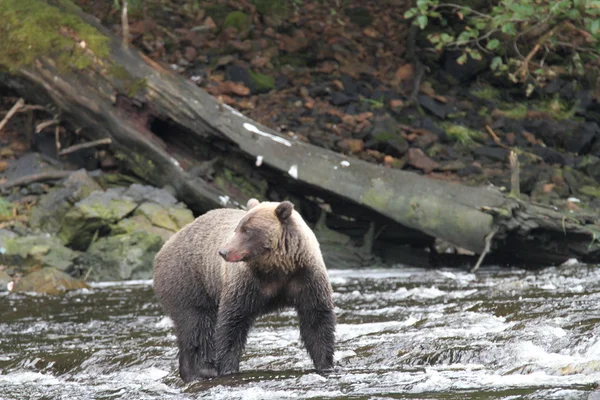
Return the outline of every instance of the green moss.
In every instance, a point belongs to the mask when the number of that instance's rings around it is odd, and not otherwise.
[[[551,99],[544,101],[539,104],[534,105],[534,109],[538,111],[547,113],[551,115],[553,119],[558,120],[574,119],[576,111],[576,107],[572,107],[565,101],[556,96]]]
[[[239,197],[244,199],[255,198],[261,200],[265,199],[266,192],[268,187],[267,181],[261,181],[254,183],[241,174],[239,174],[228,168],[224,168],[215,178],[215,184],[225,192],[234,193],[239,193]]]
[[[500,91],[496,88],[490,85],[483,84],[472,90],[471,89],[471,93],[475,96],[481,99],[493,101],[500,101]]]
[[[252,85],[255,92],[259,93],[263,92],[267,92],[275,88],[275,79],[271,76],[256,72],[250,70],[249,72],[251,79]]]
[[[13,213],[14,205],[10,202],[3,198],[0,198],[0,221],[7,221],[13,219]]]
[[[233,27],[239,32],[245,31],[250,28],[251,22],[250,17],[241,11],[233,11],[228,14],[225,18],[223,24],[223,28]]]
[[[453,124],[443,123],[442,127],[446,132],[449,137],[455,142],[465,145],[471,145],[477,140],[481,139],[483,135],[481,132],[477,131],[461,125],[457,125]]]
[[[506,105],[507,109],[502,108],[501,111],[506,117],[513,119],[524,119],[529,111],[527,105],[523,103],[514,103],[516,104]]]
[[[57,67],[60,69],[68,67],[79,69],[87,68],[94,63],[96,58],[104,58],[109,55],[108,38],[86,23],[80,18],[72,13],[75,6],[67,0],[60,0],[62,9],[52,6],[41,0],[1,0],[0,5],[0,48],[0,66],[10,70],[15,70],[27,65],[31,65],[36,59],[46,55],[52,55],[58,62]]]
[[[131,83],[126,89],[127,91],[127,95],[130,97],[134,97],[136,96],[147,87],[147,80],[144,78],[140,79],[138,79],[132,82]]]

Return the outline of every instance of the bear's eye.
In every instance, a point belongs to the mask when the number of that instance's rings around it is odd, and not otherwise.
[[[249,234],[251,231],[251,229],[245,228],[246,227],[242,228],[242,233],[245,234]]]

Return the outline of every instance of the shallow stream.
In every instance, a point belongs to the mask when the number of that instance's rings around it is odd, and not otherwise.
[[[571,266],[536,270],[490,268],[481,270],[476,275],[457,269],[424,270],[410,268],[330,271],[338,316],[336,370],[325,377],[314,373],[308,356],[300,344],[295,312],[288,311],[260,319],[251,333],[239,375],[184,385],[178,376],[175,341],[170,320],[164,317],[154,299],[150,282],[104,283],[60,297],[0,294],[0,399],[194,399],[198,398],[237,399],[317,398],[322,399],[587,399],[600,385],[600,266]]]

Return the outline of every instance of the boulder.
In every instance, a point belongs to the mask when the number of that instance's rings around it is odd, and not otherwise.
[[[114,224],[133,212],[137,207],[137,203],[131,198],[122,194],[123,190],[114,189],[110,189],[105,192],[100,191],[96,191],[86,198],[76,203],[64,216],[62,225],[58,234],[59,238],[66,244],[76,249],[84,250],[89,246],[97,232],[102,235],[108,231],[111,224]]]
[[[61,186],[53,190],[41,197],[38,203],[32,210],[29,221],[29,225],[32,229],[49,233],[56,233],[60,230],[63,218],[73,204],[89,196],[92,192],[101,190],[100,185],[91,178],[86,171],[82,169],[75,172],[64,181]]]
[[[159,235],[148,232],[137,231],[132,233],[105,237],[99,239],[93,243],[82,257],[80,267],[87,273],[88,269],[90,279],[97,281],[116,281],[134,279],[150,279],[152,275],[153,261],[155,255],[161,248],[163,240]]]
[[[44,235],[31,235],[19,237],[14,237],[5,239],[4,248],[5,250],[4,255],[6,262],[16,265],[32,266],[37,265],[44,267],[53,267],[62,271],[68,271],[73,267],[74,261],[80,254],[64,246],[56,237],[46,234]]]
[[[15,284],[14,291],[17,292],[31,292],[52,295],[57,295],[65,292],[71,290],[81,289],[90,287],[84,282],[74,278],[67,274],[55,268],[42,268],[23,277]]]
[[[190,210],[186,208],[176,206],[167,208],[155,203],[149,202],[145,202],[138,207],[134,214],[145,216],[154,226],[170,230],[170,231],[175,232],[194,220],[194,216]]]

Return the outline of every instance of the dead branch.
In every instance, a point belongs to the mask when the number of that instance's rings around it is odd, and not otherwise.
[[[71,175],[75,171],[52,171],[50,172],[46,172],[34,174],[26,176],[10,181],[0,184],[0,191],[4,192],[6,190],[16,186],[25,186],[32,183],[45,181],[56,180],[62,179]]]
[[[35,131],[37,133],[39,133],[44,129],[51,126],[59,123],[60,121],[59,119],[55,117],[54,119],[50,120],[44,121],[37,125]]]
[[[8,121],[25,103],[24,99],[20,98],[13,106],[6,115],[0,123],[0,131],[3,131],[2,130]]]
[[[79,144],[71,146],[63,150],[58,153],[60,156],[63,156],[77,151],[86,148],[88,148],[105,144],[109,144],[113,143],[111,138],[106,138],[104,139],[95,140],[93,141]]]

